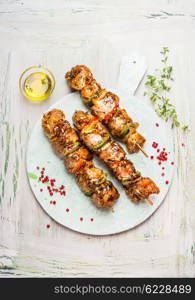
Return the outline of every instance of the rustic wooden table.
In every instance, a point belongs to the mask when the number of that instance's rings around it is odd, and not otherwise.
[[[0,73],[0,212],[0,277],[23,276],[104,277],[180,277],[184,276],[191,277],[195,275],[195,161],[195,120],[194,116],[195,108],[195,57],[195,0],[158,0],[154,1],[128,0],[68,1],[0,0],[0,34],[1,38]],[[176,164],[174,178],[171,188],[164,202],[154,215],[143,224],[132,230],[118,235],[102,237],[87,236],[69,230],[55,223],[41,208],[31,192],[25,172],[25,156],[28,139],[35,122],[47,108],[69,91],[63,77],[64,72],[72,66],[80,63],[89,65],[93,70],[97,78],[106,86],[114,87],[117,79],[121,57],[134,49],[147,57],[150,72],[159,66],[161,46],[168,46],[170,50],[170,60],[174,67],[174,79],[172,94],[172,101],[176,105],[180,119],[190,125],[191,131],[184,136],[179,129],[173,132],[175,147]],[[45,102],[35,105],[24,99],[18,90],[18,78],[22,71],[27,67],[39,63],[46,65],[53,71],[57,81],[56,88],[52,96]],[[136,95],[143,95],[144,87],[142,82]],[[52,224],[49,230],[44,225],[48,223]],[[187,147],[180,147],[183,142]]]

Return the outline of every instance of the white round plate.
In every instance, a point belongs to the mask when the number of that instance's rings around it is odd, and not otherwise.
[[[149,158],[146,158],[141,152],[134,154],[127,154],[127,156],[134,164],[137,170],[141,171],[142,176],[152,178],[160,188],[160,194],[149,197],[153,201],[153,205],[149,205],[145,200],[138,204],[133,203],[126,195],[120,184],[115,180],[106,167],[96,158],[94,159],[95,165],[104,169],[108,174],[108,179],[112,181],[120,193],[120,197],[114,206],[114,213],[110,210],[99,209],[91,202],[90,198],[84,195],[80,190],[73,176],[68,173],[64,168],[63,161],[55,155],[48,140],[44,135],[41,125],[41,118],[37,123],[33,130],[29,143],[27,153],[27,172],[30,184],[36,198],[45,211],[57,222],[73,230],[83,233],[94,235],[105,235],[118,233],[132,228],[138,225],[152,215],[162,202],[166,195],[170,186],[174,167],[171,163],[174,161],[172,136],[170,131],[162,120],[158,118],[152,108],[148,105],[146,100],[140,99],[133,96],[126,97],[120,92],[114,91],[120,98],[121,107],[125,108],[133,120],[140,123],[139,132],[143,134],[146,138],[146,142],[144,146],[145,151],[149,154]],[[64,111],[67,119],[72,125],[72,116],[76,109],[87,110],[80,98],[79,94],[76,92],[65,96],[48,109],[58,108]],[[47,185],[38,180],[42,168],[45,168],[45,174],[52,178],[56,179],[55,185],[57,188],[63,185],[65,186],[66,196],[54,192],[53,196],[50,196]],[[154,141],[158,143],[158,148],[162,149],[165,148],[168,155],[168,160],[159,165],[156,157],[158,156],[157,150],[151,146]],[[50,201],[56,201],[56,204],[50,204]],[[155,156],[152,160],[150,156]],[[159,124],[158,128],[155,123]],[[168,185],[165,181],[169,181]],[[163,172],[165,175],[161,176]],[[121,144],[125,148],[125,145]]]

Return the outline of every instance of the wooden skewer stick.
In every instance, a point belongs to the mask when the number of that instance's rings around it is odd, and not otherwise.
[[[148,155],[137,142],[136,145],[147,158],[148,156]]]
[[[153,205],[153,204],[152,200],[148,199],[146,199],[146,202],[151,205]]]

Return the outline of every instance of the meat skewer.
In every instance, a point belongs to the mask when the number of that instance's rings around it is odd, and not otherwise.
[[[84,65],[78,65],[73,67],[70,71],[66,73],[65,77],[69,82],[71,88],[79,91],[84,103],[90,108],[93,115],[94,115],[107,126],[111,133],[113,137],[119,139],[126,144],[127,148],[130,153],[134,153],[141,150],[144,155],[148,157],[147,153],[142,149],[145,139],[141,134],[137,132],[138,123],[134,122],[131,118],[127,113],[125,109],[120,108],[119,104],[119,100],[118,96],[106,90],[101,88],[100,84],[97,83],[92,74],[89,68]]]
[[[57,109],[53,109],[43,115],[42,122],[42,127],[52,146],[56,153],[64,160],[64,164],[67,170],[71,173],[75,175],[78,184],[80,188],[86,195],[90,197],[92,201],[97,207],[106,208],[111,208],[116,200],[119,198],[119,194],[117,190],[112,183],[106,179],[106,174],[100,169],[94,166],[92,159],[92,155],[87,148],[83,146],[76,131],[71,127],[69,122],[65,120],[65,116],[62,111]]]
[[[85,145],[101,159],[112,172],[117,180],[121,183],[128,197],[132,199],[134,202],[138,202],[142,200],[147,200],[147,198],[151,205],[151,200],[148,199],[151,194],[158,194],[160,190],[156,184],[149,178],[142,177],[140,172],[136,170],[132,162],[126,158],[126,154],[122,147],[116,142],[112,140],[105,126],[100,122],[98,118],[93,116],[91,113],[87,112],[80,111],[76,111],[73,116],[73,121],[75,126],[80,133],[80,136]]]

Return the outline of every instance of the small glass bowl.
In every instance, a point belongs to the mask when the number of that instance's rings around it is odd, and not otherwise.
[[[44,67],[40,65],[36,66],[32,66],[26,69],[21,75],[19,79],[19,86],[20,90],[24,97],[28,99],[36,102],[40,102],[47,99],[52,93],[55,87],[55,80],[54,76],[50,70],[45,67]],[[51,86],[49,92],[41,97],[40,96],[38,97],[29,96],[26,92],[24,86],[26,80],[30,75],[36,73],[40,73],[38,72],[46,74],[49,78],[51,82]]]

